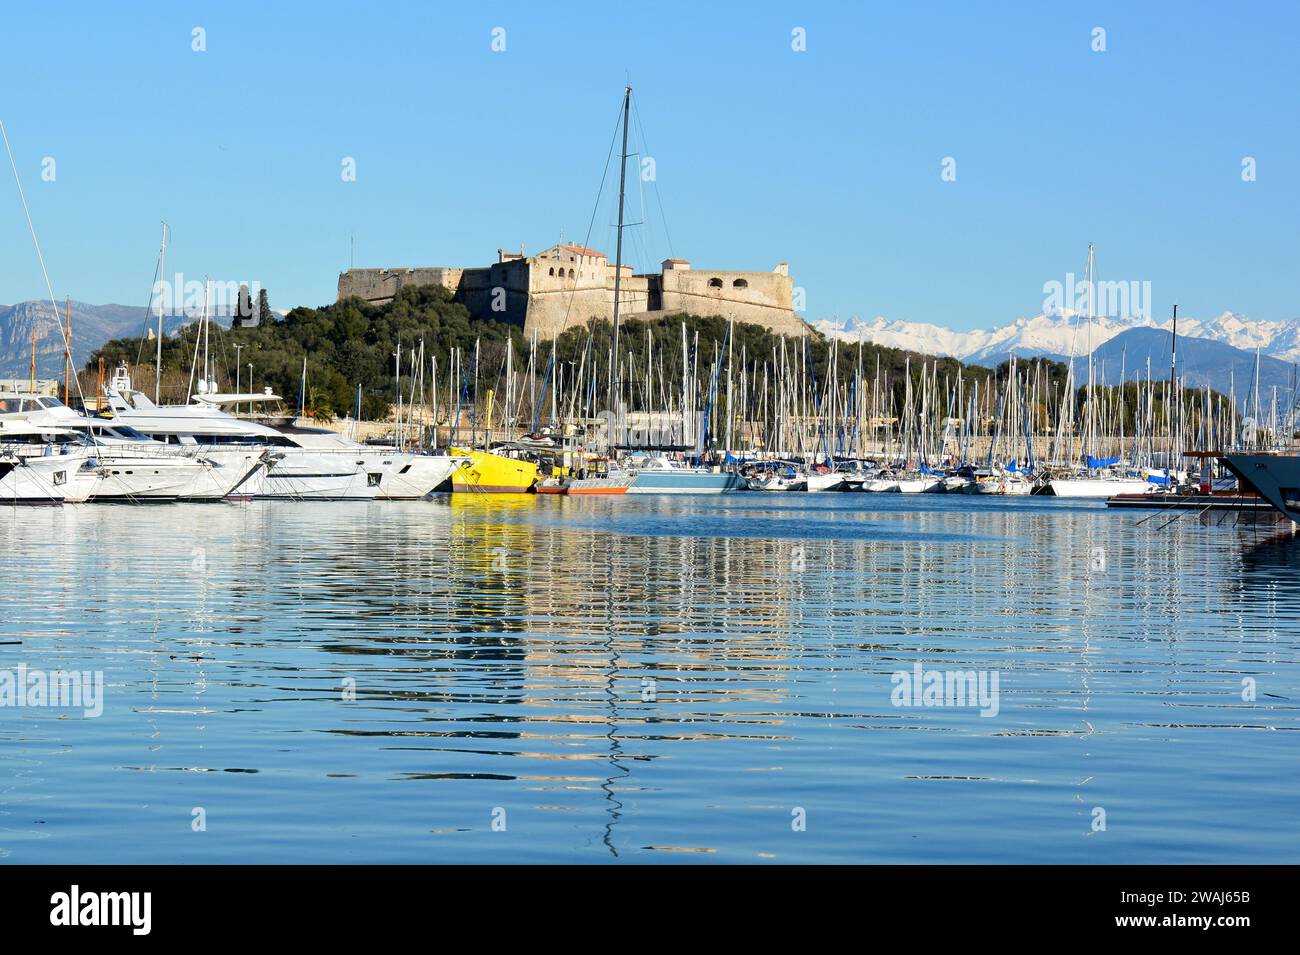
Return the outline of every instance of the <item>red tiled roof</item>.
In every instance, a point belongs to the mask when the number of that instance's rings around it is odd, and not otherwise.
[[[581,255],[591,257],[606,257],[604,253],[590,248],[569,244],[563,244],[559,247],[569,251]]]

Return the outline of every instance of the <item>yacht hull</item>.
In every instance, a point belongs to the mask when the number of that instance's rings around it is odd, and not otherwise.
[[[806,490],[811,492],[828,491],[841,490],[846,484],[845,475],[839,473],[823,474],[814,473],[807,475]]]
[[[1105,479],[1067,478],[1048,480],[1046,493],[1058,497],[1103,499],[1120,494],[1140,494],[1150,490],[1151,486],[1147,481],[1140,479],[1125,479],[1119,480]]]
[[[1300,456],[1295,454],[1227,454],[1221,460],[1238,479],[1244,490],[1253,490],[1282,514],[1294,522],[1300,522]]]
[[[393,462],[391,473],[386,473],[381,482],[378,496],[383,499],[397,500],[423,498],[448,482],[454,472],[466,462],[465,458],[442,455],[409,454],[397,456],[397,460]]]
[[[454,456],[469,458],[468,462],[452,472],[453,493],[527,493],[533,490],[538,481],[538,468],[536,463],[485,452],[452,448],[451,452]]]
[[[626,493],[633,494],[718,494],[748,489],[746,481],[738,475],[727,472],[723,473],[659,470],[653,471],[645,470],[639,472]]]
[[[353,459],[312,454],[288,454],[272,466],[257,497],[267,499],[310,500],[372,500],[378,496],[383,473],[367,471]]]
[[[9,457],[0,461],[0,505],[21,505],[77,503],[87,499],[95,481],[80,469],[91,460],[83,450],[73,454],[47,455],[24,457]]]

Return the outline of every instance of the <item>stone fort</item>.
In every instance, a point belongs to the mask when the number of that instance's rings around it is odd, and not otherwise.
[[[550,341],[567,328],[580,327],[593,317],[612,321],[615,267],[603,253],[586,247],[561,243],[531,256],[498,249],[498,262],[486,267],[456,268],[452,267],[352,269],[339,274],[338,299],[356,297],[375,304],[391,301],[397,290],[405,286],[442,285],[476,318],[494,318],[522,326],[527,336]],[[620,318],[644,319],[682,312],[700,316],[718,316],[763,326],[775,333],[790,336],[804,335],[810,330],[793,308],[794,287],[785,262],[768,272],[697,270],[685,259],[667,259],[657,273],[634,274],[630,265],[623,265],[619,282]]]

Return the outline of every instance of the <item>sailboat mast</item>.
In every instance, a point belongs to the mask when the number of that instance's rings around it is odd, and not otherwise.
[[[1094,454],[1094,411],[1093,407],[1094,393],[1094,367],[1092,333],[1095,282],[1094,269],[1093,246],[1089,243],[1087,261],[1087,285],[1088,307],[1087,341],[1088,357],[1088,378],[1086,408],[1084,462],[1087,466],[1087,455]]]
[[[1171,364],[1169,396],[1170,400],[1169,427],[1170,431],[1169,438],[1169,467],[1176,467],[1176,460],[1175,456],[1176,424],[1175,416],[1180,409],[1177,404],[1176,382],[1177,315],[1178,305],[1173,304],[1173,311],[1171,345]]]
[[[621,383],[619,375],[619,322],[625,192],[625,183],[631,86],[625,87],[623,106],[622,146],[620,164],[619,193],[616,242],[616,257],[614,283],[612,365],[614,411],[613,420],[616,429],[621,420]],[[616,435],[610,435],[610,444],[613,445]]]
[[[72,329],[70,305],[70,298],[65,302],[66,312],[66,326],[67,334],[65,340],[65,379],[64,400],[65,404],[71,404],[70,391],[71,366],[70,345],[72,333]]]
[[[163,335],[164,331],[164,304],[162,289],[166,288],[165,259],[168,231],[167,224],[163,221],[160,255],[159,277],[160,281],[158,311],[158,327],[156,345],[155,384],[155,391],[154,404],[160,404],[160,391]]]

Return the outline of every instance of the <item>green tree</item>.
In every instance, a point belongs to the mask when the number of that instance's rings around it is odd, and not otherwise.
[[[257,308],[257,324],[272,321],[272,313],[269,304],[268,294],[266,288],[260,288],[258,293]]]

